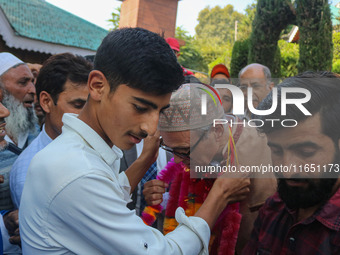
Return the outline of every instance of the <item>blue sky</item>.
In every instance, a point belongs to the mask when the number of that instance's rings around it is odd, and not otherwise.
[[[94,1],[82,0],[45,0],[48,2],[87,20],[106,29],[110,28],[109,22],[106,21],[111,18],[112,11],[117,7],[121,5],[121,1],[113,0],[98,0]],[[177,22],[176,26],[181,26],[193,36],[195,32],[195,27],[197,23],[198,12],[208,6],[213,7],[217,5],[223,7],[228,4],[232,4],[238,12],[243,12],[247,5],[252,3],[255,0],[181,0],[178,5]]]

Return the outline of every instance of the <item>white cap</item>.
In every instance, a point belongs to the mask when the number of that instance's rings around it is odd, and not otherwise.
[[[8,70],[14,66],[21,63],[25,63],[24,62],[12,54],[7,52],[2,52],[4,53],[0,53],[0,76],[2,75]]]

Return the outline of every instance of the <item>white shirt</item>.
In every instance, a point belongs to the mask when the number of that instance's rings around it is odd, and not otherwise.
[[[29,168],[22,196],[19,214],[19,222],[22,243],[23,253],[28,255],[51,254],[127,254],[175,254],[208,254],[208,244],[210,236],[210,230],[206,222],[202,218],[185,216],[183,208],[179,208],[175,214],[179,225],[174,231],[165,236],[155,229],[144,224],[142,220],[126,207],[129,197],[130,186],[124,171],[119,175],[119,158],[123,156],[121,150],[114,146],[112,150],[97,133],[73,114],[65,114],[63,118],[64,125],[62,134],[37,154],[33,159]]]
[[[45,125],[44,125],[39,135],[33,141],[19,156],[14,163],[11,170],[10,175],[10,186],[12,201],[15,207],[15,208],[19,208],[21,196],[25,181],[28,168],[31,161],[35,154],[41,150],[49,144],[52,140],[48,135],[45,130]]]

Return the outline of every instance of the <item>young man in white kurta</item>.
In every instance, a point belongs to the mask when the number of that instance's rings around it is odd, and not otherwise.
[[[196,217],[187,218],[182,210],[177,211],[177,221],[183,224],[173,232],[165,237],[157,230],[144,224],[142,220],[125,206],[129,201],[130,187],[129,182],[124,172],[119,174],[119,160],[122,156],[121,150],[116,147],[110,148],[97,133],[74,115],[65,114],[63,118],[63,133],[43,150],[34,157],[29,169],[24,189],[20,211],[20,225],[23,242],[23,250],[24,254],[122,254],[198,254],[208,243],[210,232],[208,225],[203,219]],[[38,199],[36,194],[41,194]],[[25,199],[29,197],[34,199]]]
[[[174,254],[206,254],[211,228],[228,203],[244,198],[249,191],[249,179],[236,179],[218,178],[205,201],[194,217],[188,218],[184,215],[183,209],[178,209],[177,220],[180,224],[173,233],[163,236],[160,232],[145,225],[142,220],[126,207],[131,190],[135,189],[146,172],[156,159],[160,141],[159,133],[157,129],[159,114],[169,106],[171,92],[177,89],[183,80],[183,74],[174,54],[163,38],[156,34],[141,28],[124,28],[109,33],[97,51],[94,63],[94,70],[88,76],[89,97],[78,117],[65,115],[63,119],[64,126],[62,134],[34,157],[29,168],[22,196],[19,219],[23,250],[25,254]],[[119,175],[119,159],[122,155],[121,149],[127,150],[139,142],[144,139],[143,153],[125,172]]]

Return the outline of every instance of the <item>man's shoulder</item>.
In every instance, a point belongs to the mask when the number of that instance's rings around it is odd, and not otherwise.
[[[7,150],[1,151],[0,152],[0,169],[11,167],[15,161],[17,159],[18,155],[6,149]]]
[[[40,141],[39,138],[41,134],[38,135],[29,145],[26,149],[23,150],[23,151],[18,157],[14,163],[12,169],[12,171],[16,171],[21,169],[25,167],[27,171],[27,169],[32,159],[40,150],[44,148],[44,146],[42,146]]]
[[[276,214],[284,210],[285,206],[284,202],[283,202],[278,193],[277,191],[275,194],[269,197],[268,198],[265,203],[261,208],[260,210],[262,215],[275,214]]]
[[[80,170],[85,173],[87,168],[89,170],[94,169],[94,168],[103,162],[100,158],[99,154],[84,141],[80,136],[76,136],[67,134],[62,134],[35,155],[32,161],[30,168],[35,171],[41,171],[46,171],[43,169],[52,169],[54,172],[56,168],[60,168],[56,171],[61,172],[66,171],[71,168],[73,171]]]
[[[50,160],[57,161],[61,163],[66,160],[60,161],[61,160],[69,157],[73,157],[73,160],[76,161],[82,160],[83,152],[86,151],[86,146],[84,142],[76,137],[70,137],[67,135],[62,134],[55,139],[45,147],[38,152],[34,157],[34,161],[46,162],[47,165],[50,161]],[[74,156],[77,155],[77,157]]]

